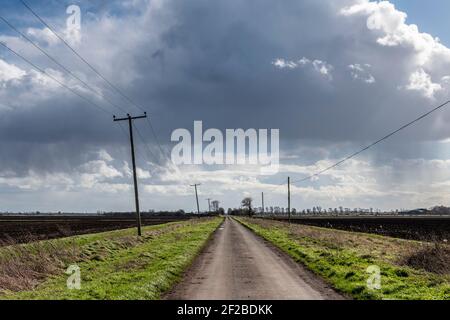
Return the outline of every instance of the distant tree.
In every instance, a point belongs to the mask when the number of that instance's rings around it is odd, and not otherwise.
[[[443,206],[436,206],[432,208],[428,211],[432,211],[429,213],[442,215],[446,215],[450,214],[450,208]]]
[[[220,202],[217,200],[215,200],[211,202],[212,206],[212,211],[214,212],[218,212],[219,210],[219,206]]]
[[[251,215],[253,214],[252,205],[253,199],[250,197],[245,197],[241,202],[241,206],[247,209],[248,210],[248,214]]]

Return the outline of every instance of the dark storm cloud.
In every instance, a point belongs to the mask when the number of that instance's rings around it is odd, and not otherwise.
[[[102,148],[117,145],[126,141],[124,136],[119,127],[112,122],[112,118],[107,118],[103,115],[93,112],[89,108],[71,103],[67,105],[65,101],[53,101],[51,105],[36,106],[33,112],[28,111],[24,112],[4,112],[0,122],[0,133],[2,138],[0,141],[2,170],[13,170],[19,173],[25,173],[29,170],[50,172],[55,171],[68,171],[76,166],[89,160],[91,156],[88,152],[97,151]]]
[[[115,42],[108,56],[90,54],[96,65],[108,65],[107,74],[124,86],[124,90],[149,111],[164,144],[168,144],[171,131],[179,127],[191,128],[193,120],[203,120],[205,127],[232,128],[280,128],[284,144],[301,139],[329,142],[352,142],[361,143],[379,136],[425,110],[431,102],[417,94],[406,94],[396,87],[407,80],[411,50],[402,47],[388,48],[374,45],[377,35],[368,33],[364,17],[348,19],[338,14],[339,10],[354,1],[337,1],[324,3],[317,1],[284,1],[278,4],[271,1],[167,1],[149,18],[143,7],[142,15],[129,14],[119,17],[125,20],[128,28],[123,34],[101,34],[101,20],[87,21],[80,50],[86,51],[88,45],[98,40],[102,46],[113,37]],[[8,152],[2,155],[5,167],[10,163],[17,167],[19,157],[26,168],[35,164],[36,154],[42,153],[44,158],[52,158],[52,149],[68,141],[70,148],[62,147],[59,157],[71,164],[82,159],[82,154],[90,148],[119,144],[118,134],[107,116],[86,109],[84,102],[68,93],[62,98],[50,98],[33,108],[3,113],[1,121],[2,139],[1,143]],[[324,61],[332,66],[332,80],[328,80],[310,68],[299,68],[292,70],[279,70],[271,63],[278,57],[294,60],[304,57]],[[369,63],[374,66],[373,74],[378,81],[372,86],[352,79],[347,65],[354,63]],[[430,135],[429,131],[412,130],[403,138],[414,139]],[[52,161],[40,161],[39,167],[49,169],[54,165]],[[77,66],[67,51],[60,59]],[[126,41],[132,33],[136,39],[129,48]],[[153,18],[163,27],[153,31]],[[127,82],[127,70],[135,76]],[[434,136],[438,138],[449,131],[444,130]],[[100,32],[93,30],[98,24]],[[118,100],[121,105],[126,105],[123,100]],[[117,11],[117,4],[110,11]],[[109,32],[115,33],[114,25]]]
[[[342,15],[340,10],[357,2],[353,0],[324,1],[310,0],[288,0],[280,2],[266,0],[250,1],[175,1],[108,1],[95,5],[82,1],[77,2],[82,8],[82,38],[75,48],[107,77],[148,112],[162,144],[169,147],[171,131],[179,127],[192,129],[193,120],[202,120],[205,128],[279,128],[281,135],[281,151],[287,163],[313,165],[319,160],[339,158],[384,135],[439,103],[448,92],[442,80],[450,61],[445,50],[435,49],[438,53],[425,63],[417,63],[419,54],[432,45],[415,46],[406,41],[398,45],[380,45],[378,39],[385,36],[386,30],[368,28],[368,19],[374,6],[359,14]],[[1,51],[0,59],[27,72],[25,77],[0,82],[0,163],[2,176],[26,176],[30,170],[41,173],[63,172],[67,173],[98,157],[98,151],[104,148],[118,163],[129,158],[128,140],[117,124],[112,122],[112,114],[123,114],[85,91],[79,91],[108,110],[106,115],[65,90],[46,83],[24,63],[10,54]],[[438,152],[432,142],[448,137],[450,133],[446,124],[450,116],[448,112],[439,114],[402,133],[370,154],[374,164],[381,167],[388,159],[421,157],[432,159]],[[123,108],[136,114],[142,113],[109,87],[60,44],[46,44],[45,48],[78,75]],[[13,38],[13,32],[0,29],[2,39],[41,66],[53,72],[58,68],[30,46]],[[57,5],[55,11],[38,10],[63,32],[66,17],[63,5]],[[388,10],[385,16],[376,16],[377,26],[402,26]],[[137,122],[139,128],[151,143],[151,150],[157,155],[158,149],[146,124]],[[295,68],[280,68],[273,64],[278,58],[295,63]],[[25,32],[27,27],[42,28],[27,17],[19,25]],[[70,77],[57,74],[72,87],[80,85]],[[416,72],[418,81],[407,90],[411,75]],[[366,196],[349,188],[344,195]],[[14,9],[8,9],[15,22],[19,17]],[[436,89],[437,83],[443,86],[442,90]],[[306,168],[297,168],[303,175]]]
[[[418,94],[407,94],[397,88],[408,81],[410,64],[408,56],[413,54],[409,48],[386,48],[376,44],[377,35],[368,33],[364,17],[357,19],[347,19],[337,14],[338,10],[353,1],[336,1],[332,5],[317,1],[286,1],[277,5],[272,1],[194,1],[189,3],[170,2],[169,10],[175,15],[174,24],[161,34],[157,48],[153,42],[150,48],[144,45],[137,55],[148,56],[150,52],[164,53],[164,71],[158,67],[162,60],[155,58],[141,67],[146,74],[153,74],[151,83],[136,83],[136,95],[142,95],[142,101],[150,101],[161,109],[154,114],[163,121],[160,125],[166,138],[173,128],[191,126],[193,120],[200,119],[210,127],[258,127],[281,128],[283,139],[320,139],[328,141],[366,141],[378,137],[431,107],[433,102],[423,98]],[[326,81],[319,75],[308,69],[277,70],[271,63],[277,56],[295,60],[304,57],[325,61],[333,66],[333,81]],[[347,66],[354,63],[371,63],[374,67],[374,76],[380,80],[374,86],[353,80]],[[413,130],[404,137],[415,139],[431,134]]]

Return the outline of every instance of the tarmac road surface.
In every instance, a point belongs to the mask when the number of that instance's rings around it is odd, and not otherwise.
[[[269,300],[284,299],[311,299],[315,300],[332,299],[345,299],[329,287],[320,279],[273,246],[253,233],[234,219],[227,217],[222,225],[215,233],[207,246],[193,264],[179,284],[167,295],[166,299],[208,300],[253,299]]]

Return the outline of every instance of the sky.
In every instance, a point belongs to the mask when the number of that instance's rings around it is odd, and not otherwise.
[[[251,196],[259,207],[261,191],[265,194],[265,206],[287,207],[286,182],[288,176],[295,181],[321,170],[385,135],[449,99],[450,83],[450,38],[447,31],[449,22],[444,16],[450,5],[444,0],[424,1],[312,0],[260,1],[154,0],[73,1],[27,0],[29,6],[121,93],[114,89],[76,56],[18,1],[3,1],[0,15],[59,63],[53,61],[0,20],[0,41],[57,80],[63,87],[0,45],[0,211],[69,211],[84,212],[134,210],[130,150],[126,124],[112,121],[112,116],[139,115],[146,110],[155,134],[146,120],[135,120],[137,160],[141,206],[143,210],[196,210],[193,183],[199,183],[200,209],[207,210],[207,198],[217,199],[224,208],[239,207],[242,198]],[[450,171],[450,110],[444,108],[371,149],[318,177],[291,186],[292,206],[300,210],[314,206],[388,209],[430,207],[436,205],[449,205]],[[280,129],[280,165],[278,174],[263,176],[258,165],[176,165],[169,159],[176,142],[170,141],[173,131],[182,127],[192,132],[195,120],[202,120],[204,129]],[[73,4],[80,8],[80,25],[77,29]]]
[[[430,1],[412,0],[396,0],[391,2],[396,6],[396,8],[408,14],[407,23],[414,24],[420,26],[421,31],[431,34],[434,36],[439,38],[446,46],[450,46],[450,36],[447,31],[450,27],[450,22],[448,19],[448,13],[450,9],[450,3],[445,0],[434,0]]]

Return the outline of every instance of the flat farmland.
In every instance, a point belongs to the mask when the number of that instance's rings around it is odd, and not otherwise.
[[[131,228],[136,226],[136,220],[134,215],[120,216],[75,215],[49,216],[20,216],[0,216],[0,243],[6,244],[13,243],[21,243],[39,240],[59,238],[68,236],[92,233]],[[192,217],[174,216],[142,217],[142,225],[146,226],[151,225],[156,225],[170,222],[187,220]]]
[[[309,225],[357,232],[372,233],[388,236],[407,239],[432,241],[437,240],[450,240],[450,216],[390,216],[369,216],[365,217],[357,216],[346,216],[344,217],[292,217],[291,220],[292,223]],[[286,221],[288,217],[274,217],[273,220]]]

